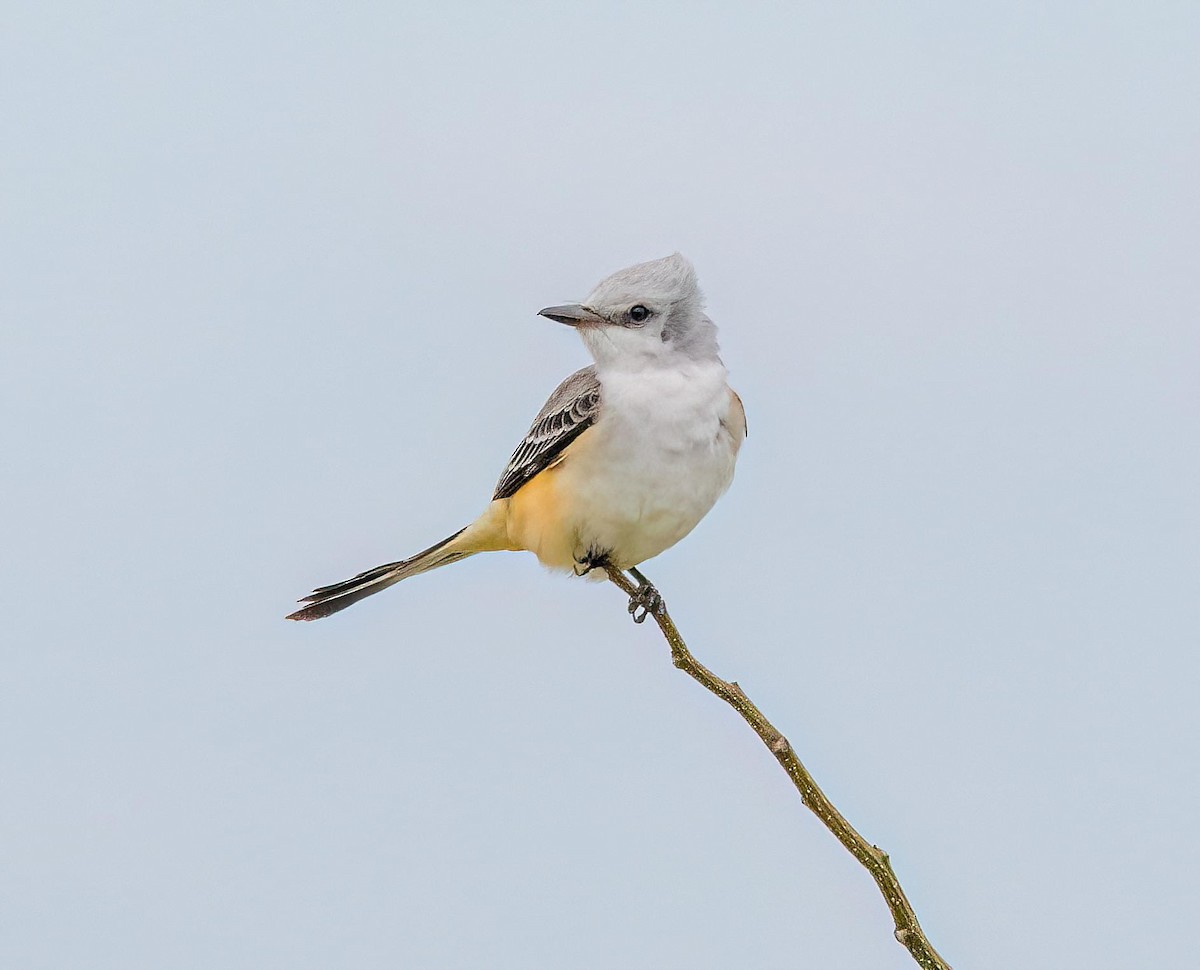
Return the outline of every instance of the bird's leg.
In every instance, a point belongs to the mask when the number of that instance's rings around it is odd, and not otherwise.
[[[648,615],[657,615],[666,608],[661,595],[647,577],[634,567],[630,567],[627,571],[638,582],[638,587],[630,597],[628,610],[635,623],[642,624]],[[575,557],[574,573],[581,578],[596,569],[609,570],[612,566],[609,553],[590,548],[586,552]]]
[[[631,595],[628,610],[635,623],[642,624],[649,614],[657,615],[665,609],[665,604],[661,595],[647,577],[634,567],[630,567],[628,571],[639,584],[637,590]]]

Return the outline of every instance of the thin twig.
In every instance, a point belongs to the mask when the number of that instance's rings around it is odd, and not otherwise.
[[[711,692],[732,706],[750,725],[783,767],[799,792],[804,803],[873,877],[887,904],[895,924],[894,938],[906,947],[916,962],[926,970],[951,970],[949,966],[928,941],[884,851],[866,841],[837,810],[818,786],[799,759],[786,737],[773,726],[750,700],[736,682],[728,682],[716,676],[692,656],[660,597],[646,612],[654,618],[670,647],[673,663]],[[631,598],[640,588],[624,572],[612,566],[605,566],[609,579]]]

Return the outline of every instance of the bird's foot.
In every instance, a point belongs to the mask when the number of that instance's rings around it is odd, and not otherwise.
[[[628,610],[635,623],[640,624],[644,622],[647,616],[652,614],[656,616],[665,610],[665,604],[661,595],[653,584],[639,571],[635,568],[630,568],[629,572],[639,583],[638,587],[630,597]]]
[[[574,573],[581,578],[596,569],[607,569],[610,563],[608,553],[589,548],[583,555],[575,557]]]

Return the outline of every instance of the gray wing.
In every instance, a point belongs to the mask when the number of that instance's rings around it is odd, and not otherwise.
[[[567,377],[552,394],[534,420],[529,431],[510,459],[496,487],[493,500],[510,497],[529,480],[552,463],[574,439],[594,423],[600,407],[600,384],[593,366],[588,366]]]

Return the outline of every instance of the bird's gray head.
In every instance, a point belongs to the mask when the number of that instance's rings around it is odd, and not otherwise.
[[[539,312],[544,316],[575,327],[599,365],[668,362],[681,356],[695,360],[716,360],[718,353],[715,324],[703,313],[703,303],[693,267],[682,255],[676,253],[668,257],[640,264],[619,271],[598,283],[583,303],[549,307]]]

